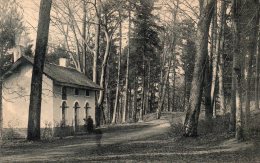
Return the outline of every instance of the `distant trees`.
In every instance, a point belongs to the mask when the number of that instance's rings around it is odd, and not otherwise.
[[[176,62],[176,51],[175,53],[177,38],[177,16],[179,8],[179,1],[177,0],[177,3],[175,8],[172,14],[173,15],[172,26],[168,27],[171,28],[167,30],[164,37],[165,37],[164,45],[163,58],[161,68],[161,72],[160,77],[161,75],[161,80],[159,84],[160,88],[159,92],[160,94],[157,111],[157,119],[160,119],[161,114],[163,107],[166,95],[167,84],[169,87],[169,80],[170,70],[173,70],[173,78],[174,76],[173,83],[173,102],[174,104],[175,93],[174,95],[175,89],[175,80],[176,74],[175,76]],[[164,67],[167,67],[166,69],[164,73]],[[168,101],[168,106],[170,103],[168,99]],[[168,56],[165,55],[169,54],[168,55]],[[168,92],[169,94],[169,89]],[[168,109],[169,111],[169,106]],[[168,59],[168,63],[167,61]]]

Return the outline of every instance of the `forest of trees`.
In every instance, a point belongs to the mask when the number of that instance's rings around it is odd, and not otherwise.
[[[198,136],[197,130],[200,116],[211,125],[212,119],[221,116],[229,117],[229,131],[235,133],[237,140],[243,140],[247,135],[247,127],[250,122],[250,111],[259,109],[259,54],[260,50],[259,23],[259,0],[246,1],[238,0],[199,0],[195,1],[187,0],[64,0],[55,1],[42,0],[40,10],[40,16],[34,56],[37,64],[34,68],[33,79],[36,83],[32,84],[32,90],[30,106],[30,133],[28,139],[40,139],[39,134],[40,108],[41,76],[47,43],[48,31],[51,38],[57,37],[55,41],[49,41],[46,61],[56,63],[59,57],[65,57],[70,59],[70,65],[104,88],[97,93],[96,125],[143,122],[145,115],[154,113],[159,120],[162,112],[186,112],[183,134],[189,137]],[[16,18],[0,15],[0,50],[1,68],[8,62],[3,59],[7,50],[15,45],[15,38],[25,31],[22,16],[16,9],[20,7],[15,1],[5,2],[3,8],[9,5],[16,6],[13,10],[0,11]],[[0,103],[0,126],[2,117],[1,101]],[[5,70],[0,69],[0,74]]]

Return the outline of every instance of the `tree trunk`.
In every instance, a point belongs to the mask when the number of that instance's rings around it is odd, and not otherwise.
[[[97,83],[97,62],[99,54],[99,50],[100,46],[99,47],[100,37],[100,7],[99,0],[95,0],[96,4],[96,8],[95,25],[95,42],[93,58],[93,69],[92,71],[93,75],[92,79],[94,83]],[[95,111],[96,126],[100,126],[100,109],[97,96],[97,94],[99,93],[95,92],[95,99],[96,113]]]
[[[137,122],[137,98],[138,90],[137,81],[135,80],[137,80],[135,76],[134,78],[134,95],[133,99],[134,97],[133,102],[134,102],[133,111],[133,121],[136,122]]]
[[[146,99],[146,105],[145,114],[150,113],[150,103],[149,102],[151,89],[150,85],[151,75],[151,63],[149,62],[151,62],[149,59],[148,64],[148,69],[147,84]]]
[[[184,64],[184,69],[185,67],[184,72],[185,72],[184,77],[184,96],[183,101],[184,99],[183,106],[182,110],[185,111],[187,100],[185,99],[189,99],[187,97],[187,72],[188,74],[187,69],[187,59],[185,59]]]
[[[184,135],[187,136],[197,136],[197,131],[198,121],[200,110],[201,101],[202,97],[203,83],[204,74],[205,68],[204,68],[208,50],[208,38],[209,28],[212,16],[214,9],[215,0],[209,0],[207,4],[203,8],[203,13],[201,13],[200,18],[198,24],[197,34],[196,51],[195,65],[194,69],[193,78],[191,86],[190,97],[189,102],[186,108],[186,112],[187,111],[185,120],[184,125],[185,132]]]
[[[176,65],[176,61],[177,63],[176,58],[176,53],[173,57],[173,81],[172,96],[172,111],[177,111],[176,105],[177,106],[175,102],[176,101],[175,96],[176,81],[176,70],[175,72]],[[175,36],[176,38],[176,33]],[[175,51],[175,48],[174,49]]]
[[[216,89],[215,91],[216,86],[217,72],[218,59],[219,59],[217,51],[218,46],[217,39],[217,33],[218,29],[217,22],[217,1],[215,1],[215,9],[212,21],[212,44],[211,59],[210,72],[211,82],[210,87],[211,85],[210,92],[210,104],[211,106],[209,107],[210,119],[213,117],[215,118],[216,116],[216,107],[213,106],[215,106],[216,98]]]
[[[258,52],[256,54],[256,71],[255,86],[255,110],[258,110],[259,108],[259,66],[260,68],[259,62],[260,58],[259,60],[260,56],[260,24],[259,20],[260,14],[260,10],[258,6],[258,15],[257,13],[258,19]],[[259,7],[259,3],[258,1],[258,5]]]
[[[107,123],[111,123],[111,121],[110,112],[112,108],[110,108],[111,104],[110,106],[111,99],[110,101],[110,97],[109,93],[110,95],[110,90],[108,86],[108,82],[107,82],[109,79],[106,81],[106,90],[107,90],[105,95],[106,107],[107,122]]]
[[[249,123],[250,113],[250,107],[251,93],[250,95],[251,90],[251,86],[252,70],[252,66],[253,56],[256,56],[257,54],[257,36],[258,32],[259,16],[259,7],[257,7],[256,10],[252,10],[255,14],[251,15],[253,16],[252,25],[252,29],[250,32],[248,48],[249,57],[248,58],[247,72],[246,89],[246,98],[245,115],[245,125],[247,129],[247,127]],[[253,5],[257,6],[260,4],[256,1],[257,2]],[[256,11],[256,13],[255,12],[253,11]]]
[[[172,112],[176,111],[180,111],[176,108],[176,102],[175,104],[176,99],[175,101],[175,95],[176,81],[176,76],[175,67],[173,69],[174,73],[173,75],[173,79],[172,83],[173,81],[172,94]],[[184,96],[184,100],[185,102],[185,98]],[[173,64],[175,65],[175,63]],[[186,91],[186,88],[185,89]]]
[[[97,12],[96,10],[95,23],[95,43],[94,47],[93,62],[93,82],[96,83],[97,83],[97,62],[99,54],[99,50],[100,46],[99,44],[100,40],[100,10],[101,12],[99,1],[101,0],[96,0],[96,8]]]
[[[241,81],[241,62],[240,58],[241,58],[240,39],[240,19],[241,9],[240,11],[241,4],[240,0],[232,0],[232,15],[233,31],[234,43],[233,66],[233,71],[235,75],[236,80],[234,81],[235,91],[235,96],[236,102],[235,100],[236,106],[236,139],[238,140],[242,140],[243,138],[242,110],[241,91],[242,90]]]
[[[205,106],[205,117],[206,121],[210,122],[212,120],[213,114],[213,107],[211,103],[212,102],[211,99],[212,98],[211,95],[211,77],[212,73],[211,75],[210,64],[207,56],[205,64],[205,72],[204,89]],[[214,84],[213,82],[212,80],[212,84]],[[212,44],[211,46],[213,46]]]
[[[211,122],[212,119],[215,115],[214,105],[215,101],[215,88],[216,84],[217,66],[216,46],[216,40],[217,20],[217,3],[215,0],[215,8],[214,13],[212,16],[211,31],[211,35],[210,54],[206,59],[205,72],[204,90],[205,106],[205,117],[206,121]]]
[[[132,118],[132,112],[133,114],[132,110],[133,112],[132,103],[132,89],[133,88],[129,87],[129,92],[130,90],[128,100],[129,107],[128,105],[128,115],[127,116],[129,120]]]
[[[40,133],[41,110],[42,90],[42,82],[44,65],[46,50],[47,50],[48,36],[49,31],[50,15],[52,0],[41,0],[40,8],[39,19],[37,34],[36,45],[34,61],[32,74],[31,87],[30,99],[29,112],[28,124],[27,139],[30,140],[39,140],[41,136]]]
[[[170,105],[171,107],[170,102],[170,93],[171,95],[170,90],[170,84],[168,81],[167,88],[167,111],[170,112],[171,110]]]
[[[260,29],[258,32],[258,51],[256,55],[256,72],[255,87],[255,110],[259,110],[259,66],[260,68],[259,62],[260,58],[259,60],[260,56]],[[259,16],[259,12],[260,12],[258,8],[258,14]],[[260,23],[258,23],[258,26],[260,26]]]
[[[225,36],[224,36],[226,20],[226,5],[225,0],[222,0],[221,3],[221,8],[220,15],[221,13],[220,22],[220,29],[218,35],[218,40],[217,51],[219,59],[218,67],[219,69],[218,73],[219,91],[220,107],[220,111],[223,116],[226,112],[225,100],[224,93],[223,75],[223,66],[224,62],[223,58],[224,50],[224,44]]]
[[[164,48],[163,49],[162,56],[160,58],[160,83],[158,87],[159,91],[158,90],[159,94],[159,97],[161,97],[162,89],[162,84],[164,81],[163,82],[164,78],[163,79],[164,74],[163,76],[164,70],[164,66],[166,62],[166,50],[165,43],[166,45],[165,41],[162,43]],[[164,36],[164,40],[167,34],[165,32]]]
[[[3,97],[2,90],[3,92],[2,87],[2,83],[3,85],[2,78],[2,71],[0,67],[0,141],[2,139],[3,135],[3,104],[2,106]]]
[[[122,116],[123,112],[122,107],[123,105],[122,96],[120,96],[119,100],[120,98],[119,102],[120,100],[119,104],[119,108],[120,108],[122,109],[118,109],[118,114],[119,112],[118,119],[119,119],[118,122],[122,123]]]
[[[105,79],[106,75],[107,63],[109,58],[111,43],[111,39],[107,31],[105,31],[106,39],[106,48],[102,64],[101,69],[100,83],[100,87],[104,88],[102,89],[104,90],[100,90],[99,94],[98,103],[97,101],[96,116],[96,126],[100,126],[100,121],[102,109],[102,107],[104,100],[104,94],[106,90],[105,89]]]
[[[161,96],[158,103],[157,114],[157,119],[160,119],[163,105],[164,105],[164,101],[166,92],[167,84],[169,79],[169,75],[171,62],[170,62],[165,74],[164,79],[165,84],[164,82],[162,86],[162,91]]]
[[[115,124],[116,117],[114,116],[116,116],[116,112],[118,108],[119,96],[120,83],[120,79],[121,63],[121,57],[122,53],[121,55],[122,45],[122,24],[120,21],[119,28],[120,37],[119,40],[119,47],[118,62],[118,72],[117,81],[116,96],[114,108],[114,110],[112,124]],[[123,124],[125,120],[124,115],[125,110],[124,109],[123,116]],[[119,11],[119,16],[121,20],[121,18],[120,13]]]
[[[233,69],[232,71],[232,79],[231,94],[231,107],[230,114],[229,129],[230,132],[235,132],[236,128],[235,129],[236,119],[236,75]],[[234,68],[234,65],[233,66]]]
[[[1,64],[0,71],[0,141],[2,140],[3,136],[3,81],[2,77],[3,73],[2,66]],[[4,58],[3,57],[4,51],[3,53],[3,49],[2,51],[3,47],[1,47],[0,54],[0,59]]]
[[[77,64],[76,69],[80,72],[82,72],[82,66],[80,53],[79,44],[79,40],[78,40],[76,31],[74,26],[72,24],[71,27],[74,37],[76,44],[75,42],[76,50],[76,55],[77,57],[76,62]]]
[[[86,2],[87,1],[83,0],[83,7],[82,5],[83,11],[83,16],[82,31],[82,36],[85,40],[86,38],[86,23],[87,25],[86,19],[87,15],[86,6]],[[83,40],[82,42],[82,46],[83,44],[82,51],[82,58],[81,56],[82,60],[81,58],[82,62],[82,70],[85,75],[87,75],[87,72],[86,67],[87,69],[86,62],[86,52],[87,46],[85,42]]]
[[[126,78],[125,89],[126,89],[124,93],[125,93],[124,97],[125,97],[124,101],[125,101],[123,108],[124,113],[123,116],[123,123],[125,123],[126,111],[128,107],[128,97],[129,81],[129,63],[130,59],[129,61],[130,57],[130,42],[131,26],[131,11],[129,8],[128,13],[129,22],[128,29],[128,48],[126,66],[126,73],[125,80]],[[122,29],[120,33],[121,38],[122,40]]]
[[[142,122],[143,120],[143,115],[145,107],[145,92],[146,94],[145,86],[146,88],[145,80],[146,82],[145,77],[145,54],[143,54],[143,72],[142,76],[143,74],[142,79],[142,88],[143,86],[142,91],[142,103],[141,108],[139,114],[140,112],[139,118],[139,122]]]
[[[143,117],[145,106],[145,102],[146,86],[146,73],[145,69],[146,71],[145,67],[146,53],[146,46],[145,44],[143,48],[142,59],[142,65],[143,69],[142,80],[142,103],[140,111],[139,120],[139,122],[142,122],[143,121]]]

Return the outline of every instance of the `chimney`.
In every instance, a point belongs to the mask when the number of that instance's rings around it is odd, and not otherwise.
[[[13,59],[15,63],[19,58],[23,57],[22,56],[24,51],[23,52],[22,46],[19,46],[19,45],[13,48]]]
[[[59,66],[64,67],[68,67],[68,65],[69,63],[67,58],[59,58]]]

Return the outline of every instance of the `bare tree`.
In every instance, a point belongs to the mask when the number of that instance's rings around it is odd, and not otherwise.
[[[169,54],[171,55],[169,58],[168,66],[164,75],[164,78],[162,74],[161,75],[161,83],[160,87],[161,89],[160,96],[158,104],[157,113],[157,119],[160,119],[162,110],[164,104],[165,96],[166,92],[167,84],[169,81],[169,76],[171,68],[173,69],[175,75],[176,59],[175,52],[176,40],[177,35],[176,31],[171,31],[172,29],[170,31],[170,37],[172,37],[168,40],[172,40],[170,42],[169,48],[170,52]],[[179,0],[177,0],[175,8],[172,14],[173,14],[173,25],[175,25],[177,21],[177,16],[179,8]],[[174,29],[173,27],[173,30],[176,30],[176,25]],[[163,73],[163,71],[160,72]],[[165,60],[164,61],[166,64]],[[172,65],[173,62],[173,67]],[[161,65],[164,66],[166,65]]]
[[[202,11],[199,19],[197,32],[196,53],[195,65],[193,74],[193,78],[191,86],[190,97],[188,105],[186,107],[186,118],[184,124],[185,133],[183,134],[186,136],[196,136],[197,134],[198,118],[199,118],[202,95],[204,76],[205,68],[204,68],[207,55],[208,47],[208,38],[209,28],[214,8],[215,1],[214,0],[211,0],[204,2],[202,6]]]
[[[108,61],[110,54],[111,43],[113,36],[119,25],[121,21],[120,19],[116,17],[117,11],[120,6],[115,4],[106,6],[106,4],[113,3],[111,2],[113,1],[108,1],[101,4],[102,8],[101,8],[103,15],[103,21],[101,24],[101,28],[105,35],[106,44],[101,67],[100,79],[100,83],[99,85],[104,89],[99,91],[99,96],[97,101],[96,112],[96,125],[99,126],[100,126],[100,122],[101,114],[103,111],[104,94],[106,90],[105,89],[106,72]],[[113,8],[109,8],[109,7],[113,6]],[[104,7],[108,7],[108,8],[104,8]],[[112,2],[114,3],[116,3],[116,2]],[[105,118],[104,116],[103,119]]]
[[[118,62],[118,66],[117,66],[118,68],[117,81],[116,96],[115,103],[113,111],[113,115],[112,124],[115,124],[116,122],[116,114],[118,107],[119,100],[119,96],[120,92],[119,93],[120,85],[120,77],[121,67],[121,63],[122,47],[122,22],[120,22],[119,27],[119,36],[120,34],[119,43],[119,47]],[[125,113],[125,109],[123,112],[122,122],[124,123],[125,121],[124,115]],[[121,14],[119,10],[119,18],[121,21]]]

